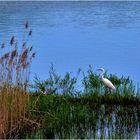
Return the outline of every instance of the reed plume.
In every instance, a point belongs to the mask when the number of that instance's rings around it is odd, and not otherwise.
[[[10,42],[11,47],[14,43],[14,39],[15,40],[14,36],[12,36]]]
[[[25,24],[25,28],[28,29],[29,25],[28,21],[26,21]]]
[[[19,132],[22,126],[23,122],[26,123],[25,120],[27,121],[27,112],[28,94],[25,93],[27,93],[29,77],[29,68],[31,63],[30,58],[34,58],[35,56],[35,52],[32,53],[33,49],[32,47],[28,46],[28,41],[23,41],[22,46],[18,46],[17,40],[16,42],[15,40],[15,36],[13,35],[10,40],[10,42],[9,46],[6,46],[4,42],[3,44],[2,42],[1,49],[9,48],[8,47],[14,46],[14,48],[10,48],[9,50],[11,50],[9,52],[3,51],[5,53],[0,55],[0,69],[1,73],[0,82],[0,138],[17,138]],[[27,20],[25,24],[25,29],[29,29],[29,33],[27,31],[27,35],[31,36],[32,34],[32,30],[30,29],[29,28],[29,24]]]

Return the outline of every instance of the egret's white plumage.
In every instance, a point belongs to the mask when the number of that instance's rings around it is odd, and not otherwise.
[[[110,81],[106,78],[103,77],[103,75],[105,71],[103,68],[99,68],[101,69],[97,69],[102,72],[101,75],[101,80],[103,81],[104,85],[105,85],[109,88],[114,91],[116,91],[116,89],[114,85],[113,85],[111,81]]]

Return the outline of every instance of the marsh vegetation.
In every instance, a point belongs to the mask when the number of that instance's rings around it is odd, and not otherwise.
[[[19,133],[23,125],[23,124],[28,123],[27,111],[28,103],[29,100],[27,92],[29,77],[29,70],[32,60],[35,56],[35,52],[33,52],[33,48],[29,46],[28,45],[28,40],[30,40],[31,39],[32,31],[28,26],[28,20],[25,24],[25,28],[24,37],[22,41],[22,44],[19,43],[18,37],[12,36],[9,40],[9,42],[3,42],[0,47],[0,75],[1,73],[0,80],[0,138],[18,138]]]
[[[75,97],[55,95],[37,95],[33,97],[32,98],[32,104],[34,104],[34,98],[37,98],[38,100],[35,107],[32,111],[32,116],[33,114],[36,116],[40,116],[41,124],[40,128],[35,131],[31,133],[25,132],[27,134],[25,138],[107,138],[105,139],[114,138],[127,138],[131,139],[135,138],[139,138],[139,127],[140,123],[139,116],[139,105],[122,105],[116,104],[96,103],[95,99],[88,96],[85,100],[84,97],[80,99],[80,101],[75,99]]]
[[[10,38],[9,43],[1,43],[0,69],[1,73],[0,82],[0,138],[127,138],[131,139],[135,138],[139,138],[140,120],[140,94],[138,86],[136,87],[132,80],[128,77],[120,77],[111,74],[105,73],[105,76],[114,84],[117,89],[115,93],[112,92],[104,86],[95,70],[90,66],[86,73],[79,69],[75,77],[68,71],[64,76],[58,74],[52,65],[49,71],[49,76],[43,81],[38,78],[38,76],[35,76],[33,84],[31,86],[29,80],[30,67],[32,60],[35,56],[35,52],[33,52],[33,48],[27,43],[30,38],[31,40],[32,32],[27,21],[25,24],[25,33],[22,44],[19,46],[17,37],[13,36]],[[82,89],[77,88],[79,74],[83,74],[81,81],[82,85]]]

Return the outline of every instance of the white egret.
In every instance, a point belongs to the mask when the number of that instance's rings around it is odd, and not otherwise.
[[[116,89],[114,85],[113,85],[111,81],[109,81],[106,77],[105,79],[103,75],[105,72],[106,71],[102,68],[100,68],[96,70],[101,71],[101,80],[103,81],[104,85],[105,85],[110,89],[114,91],[116,91]]]

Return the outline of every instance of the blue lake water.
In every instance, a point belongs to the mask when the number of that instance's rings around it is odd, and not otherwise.
[[[42,79],[47,78],[49,69],[52,62],[53,63],[58,72],[63,75],[68,71],[75,73],[79,67],[84,71],[88,69],[90,63],[94,69],[101,67],[105,68],[110,73],[116,74],[119,76],[123,75],[131,77],[136,83],[140,83],[140,13],[140,2],[0,2],[0,36],[1,38],[0,43],[9,41],[9,36],[14,34],[21,40],[22,40],[24,28],[23,24],[27,20],[29,21],[30,25],[33,30],[32,43],[37,53],[37,57],[35,59],[31,68],[31,77],[33,77],[35,73]]]

